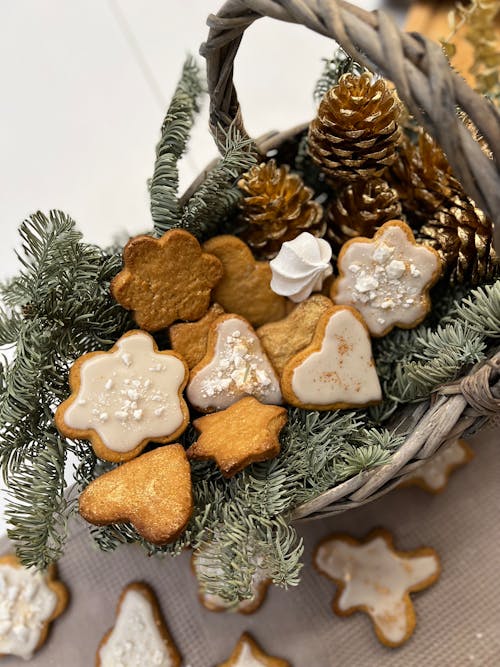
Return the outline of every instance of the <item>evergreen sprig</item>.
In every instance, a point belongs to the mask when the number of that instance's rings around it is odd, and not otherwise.
[[[54,408],[69,394],[68,373],[70,364],[83,353],[111,346],[130,324],[128,314],[113,301],[109,292],[109,282],[122,266],[120,257],[83,242],[70,217],[58,211],[51,211],[48,217],[39,212],[21,225],[22,250],[19,256],[22,268],[18,276],[2,287],[0,293],[4,306],[0,313],[0,343],[10,348],[2,361],[0,372],[0,463],[5,481],[8,485],[10,501],[6,513],[11,525],[9,532],[25,564],[45,567],[61,554],[64,543],[67,517],[70,507],[64,497],[64,464],[67,451],[77,446],[73,443],[62,441],[53,423]]]
[[[192,57],[188,57],[183,67],[182,74],[174,94],[161,128],[161,137],[156,149],[156,158],[153,175],[150,186],[151,210],[156,235],[160,236],[171,228],[179,226],[181,212],[178,200],[178,187],[179,177],[177,163],[185,151],[194,120],[199,108],[199,99],[203,89],[203,84],[198,66]]]
[[[180,226],[187,229],[197,237],[205,237],[223,225],[230,214],[235,208],[242,195],[241,191],[236,187],[236,182],[239,176],[256,164],[258,158],[253,140],[243,137],[235,125],[232,125],[226,134],[220,129],[219,134],[222,151],[221,158],[212,170],[208,172],[203,182],[186,203],[182,215]]]

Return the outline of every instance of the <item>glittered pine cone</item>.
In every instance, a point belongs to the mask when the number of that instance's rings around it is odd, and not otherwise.
[[[454,176],[445,154],[429,135],[422,130],[415,145],[407,141],[401,146],[400,156],[388,175],[391,184],[400,196],[404,212],[419,241],[435,248],[440,255],[446,273],[452,282],[470,282],[476,284],[498,273],[498,261],[492,246],[493,224],[466,194],[460,183]]]
[[[240,218],[246,226],[241,237],[253,248],[260,257],[271,258],[277,255],[283,242],[294,239],[305,230],[318,237],[323,237],[327,225],[323,220],[323,210],[321,205],[312,199],[313,191],[305,185],[298,175],[289,173],[289,167],[285,165],[278,166],[273,159],[268,162],[256,165],[239,180],[238,186],[245,194],[240,205]]]
[[[374,79],[370,73],[355,75],[349,73],[342,76],[337,84],[326,93],[320,104],[317,115],[310,125],[308,139],[308,147],[310,155],[331,180],[345,180],[370,179],[381,176],[398,157],[396,150],[401,138],[401,131],[397,123],[402,111],[400,101],[390,88],[384,79]]]
[[[360,236],[371,237],[381,225],[389,220],[400,218],[402,210],[397,192],[383,179],[373,179],[368,181],[360,180],[347,184],[338,194],[326,210],[325,217],[327,227],[326,236],[336,251],[349,239]]]
[[[470,282],[475,285],[498,274],[499,268],[498,259],[492,246],[492,225],[481,210],[468,198],[456,194],[449,199],[436,211],[435,215],[421,226],[416,233],[417,240],[436,249],[439,254],[451,282]]]

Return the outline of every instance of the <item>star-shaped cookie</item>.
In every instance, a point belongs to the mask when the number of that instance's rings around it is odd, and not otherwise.
[[[123,252],[124,268],[112,281],[111,290],[114,297],[125,309],[133,311],[134,318],[140,328],[152,332],[164,329],[177,320],[195,321],[202,317],[209,307],[211,290],[221,278],[223,270],[221,262],[214,256],[203,252],[196,238],[184,230],[176,229],[166,232],[159,240],[146,235],[133,238],[126,245]]]
[[[159,351],[153,338],[144,331],[129,331],[107,352],[94,352],[81,356],[71,368],[69,381],[72,392],[71,396],[57,408],[55,422],[61,433],[69,438],[90,440],[97,456],[107,461],[118,462],[130,460],[139,454],[149,442],[167,443],[177,438],[185,429],[189,420],[188,408],[181,395],[188,378],[188,369],[182,357],[173,351]]]
[[[200,434],[197,441],[186,451],[189,459],[213,459],[225,477],[231,477],[253,463],[276,457],[280,450],[279,434],[287,421],[287,412],[285,408],[261,403],[249,395],[226,409],[197,419],[192,423]]]
[[[313,562],[318,571],[334,582],[338,588],[333,604],[333,610],[337,615],[346,616],[362,610],[370,616],[378,639],[386,646],[397,647],[406,642],[413,633],[416,623],[415,611],[409,594],[427,588],[438,579],[440,572],[440,562],[436,552],[430,548],[421,548],[413,551],[401,552],[394,549],[392,537],[388,531],[379,529],[372,532],[363,540],[359,541],[345,534],[332,535],[321,542],[314,553]]]
[[[449,444],[443,447],[425,463],[409,476],[405,478],[400,487],[406,487],[417,486],[431,494],[439,494],[446,488],[451,473],[456,469],[463,466],[474,458],[474,453],[470,447],[464,440],[456,439]]]
[[[259,646],[255,641],[248,633],[244,633],[240,638],[232,654],[228,660],[217,667],[291,667],[288,662],[279,658],[270,656],[263,652]]]
[[[441,272],[441,265],[439,256],[435,250],[417,243],[409,226],[404,222],[393,220],[382,225],[373,238],[354,238],[345,243],[340,252],[338,259],[339,276],[333,283],[331,289],[331,299],[336,304],[353,306],[361,313],[371,334],[377,337],[384,336],[395,326],[408,329],[420,323],[431,309],[429,290],[439,277]]]

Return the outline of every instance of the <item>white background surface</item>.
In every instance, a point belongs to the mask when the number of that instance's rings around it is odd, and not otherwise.
[[[187,52],[196,54],[207,33],[205,18],[223,3],[213,0],[1,0],[0,5],[0,79],[3,93],[0,108],[0,280],[18,270],[13,248],[17,245],[17,225],[33,211],[58,208],[72,215],[88,241],[107,245],[118,232],[138,233],[151,225],[146,183],[152,173],[154,150],[164,114]],[[235,77],[248,132],[256,136],[272,129],[284,129],[308,119],[313,114],[312,88],[322,68],[321,59],[333,53],[333,42],[299,27],[267,20],[260,20],[246,32],[236,63]],[[217,152],[207,129],[206,107],[194,130],[189,151],[181,166],[181,191]],[[364,9],[373,9],[382,4],[382,0],[357,0]],[[1,517],[5,498],[0,494],[0,533],[5,529]]]

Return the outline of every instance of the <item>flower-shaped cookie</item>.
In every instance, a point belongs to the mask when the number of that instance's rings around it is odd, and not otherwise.
[[[322,541],[316,549],[313,559],[314,564],[318,571],[337,584],[338,590],[333,602],[333,610],[338,615],[347,616],[357,611],[363,611],[370,616],[378,639],[386,646],[397,647],[406,642],[413,633],[416,623],[415,611],[409,594],[427,588],[438,579],[440,572],[439,558],[432,548],[423,548],[407,552],[401,552],[394,549],[392,537],[386,530],[379,529],[372,532],[363,540],[359,541],[347,535],[333,535]]]
[[[143,454],[137,458],[101,475],[91,482],[79,496],[79,512],[86,521],[95,525],[108,525],[116,523],[130,523],[144,539],[158,545],[166,544],[176,539],[184,530],[191,516],[193,509],[191,470],[183,447],[178,444],[171,444]]]
[[[124,268],[112,281],[111,290],[114,297],[126,310],[132,310],[135,319],[140,328],[153,332],[167,327],[176,320],[197,320],[203,316],[209,307],[211,290],[222,277],[222,265],[216,257],[203,252],[196,238],[184,230],[176,229],[166,232],[159,240],[148,236],[139,236],[130,240],[123,251]]]
[[[280,450],[279,434],[287,421],[287,409],[274,405],[265,405],[251,396],[247,396],[228,408],[224,410],[196,419],[192,424],[200,434],[198,439],[187,451],[188,458],[197,459],[214,459],[225,477],[230,477],[252,463],[263,461],[277,456]]]
[[[126,586],[121,595],[118,604],[115,624],[102,639],[97,652],[96,661],[96,667],[118,667],[128,665],[139,665],[155,667],[181,667],[181,657],[170,635],[156,596],[151,588],[142,582],[135,582]]]
[[[249,634],[244,633],[241,637],[232,654],[228,660],[218,666],[221,667],[291,667],[288,662],[279,658],[270,656],[263,652],[262,650]]]
[[[66,608],[69,596],[67,588],[57,577],[57,569],[55,565],[49,566],[48,570],[43,572],[23,567],[15,554],[6,554],[0,558],[0,657],[11,655],[30,660],[34,654],[46,641],[50,625]]]
[[[243,316],[254,326],[260,326],[268,322],[279,320],[286,315],[287,303],[286,299],[273,291],[270,286],[272,274],[269,262],[255,260],[249,247],[240,239],[235,236],[227,235],[210,238],[203,246],[205,251],[214,255],[222,262],[224,273],[223,277],[214,290],[213,299],[218,303],[229,313],[233,313]]]
[[[71,369],[69,378],[72,394],[56,411],[55,422],[60,432],[69,438],[90,440],[97,456],[105,460],[116,462],[126,461],[138,455],[150,441],[165,443],[175,440],[185,429],[189,420],[188,408],[181,395],[188,378],[188,369],[182,357],[171,351],[159,351],[152,337],[144,331],[130,331],[120,338],[109,352],[94,352],[84,355],[77,360]]]
[[[427,461],[413,472],[410,476],[406,477],[400,486],[403,487],[418,486],[427,492],[433,494],[440,494],[446,487],[451,473],[456,469],[463,466],[474,458],[474,453],[470,447],[464,440],[456,439],[449,444],[443,447]]]
[[[331,289],[331,297],[334,303],[353,306],[360,311],[372,335],[379,337],[385,335],[395,326],[402,328],[411,328],[420,323],[431,309],[428,291],[439,277],[441,270],[439,255],[431,248],[417,244],[410,228],[402,221],[388,221],[380,228],[372,239],[364,238],[354,238],[343,245],[338,260],[339,277],[333,283]]]

